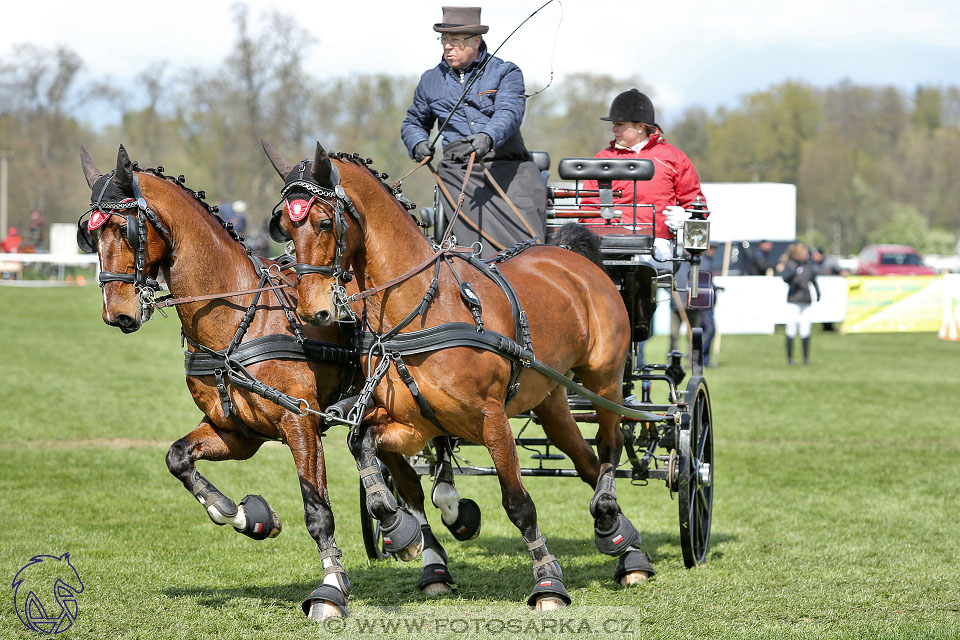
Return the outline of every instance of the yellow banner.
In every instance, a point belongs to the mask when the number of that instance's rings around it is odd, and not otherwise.
[[[941,326],[943,303],[943,276],[852,276],[847,278],[848,291],[846,319],[842,329],[844,333],[922,332],[937,332]]]

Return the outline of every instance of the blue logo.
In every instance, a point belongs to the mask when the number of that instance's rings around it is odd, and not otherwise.
[[[29,629],[46,635],[62,633],[71,627],[78,614],[77,594],[82,593],[84,586],[76,570],[70,561],[69,553],[65,553],[61,556],[41,555],[32,557],[29,562],[19,570],[14,578],[12,585],[16,613],[21,622]]]

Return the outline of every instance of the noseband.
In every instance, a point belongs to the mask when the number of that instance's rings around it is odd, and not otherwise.
[[[84,214],[96,212],[106,216],[121,215],[125,217],[127,239],[134,254],[134,274],[100,271],[98,278],[101,289],[109,282],[122,282],[134,285],[145,318],[149,319],[148,310],[152,307],[155,294],[161,287],[155,278],[149,276],[146,271],[147,221],[154,227],[169,249],[168,231],[147,204],[140,189],[137,174],[133,174],[133,186],[134,198],[129,198],[119,202],[103,202],[104,194],[114,172],[107,175],[96,202],[91,204],[90,210]],[[81,217],[78,226],[77,238],[78,244],[83,252],[92,253],[97,252],[96,244],[90,232],[89,221]],[[136,208],[136,214],[123,213]]]
[[[345,211],[359,224],[360,217],[353,203],[339,182],[339,172],[333,166],[332,189],[310,179],[310,175],[306,170],[308,160],[302,160],[296,168],[296,178],[286,183],[281,192],[281,199],[273,211],[270,226],[270,235],[276,242],[288,242],[292,239],[283,229],[279,222],[285,210],[295,223],[307,216],[314,203],[319,200],[325,203],[333,210],[335,242],[334,260],[331,266],[319,266],[298,262],[293,265],[299,282],[303,275],[316,274],[336,278],[333,287],[335,305],[340,316],[355,317],[348,303],[345,288],[342,284],[352,280],[353,275],[342,267],[342,259],[345,248],[346,232],[349,226]],[[290,194],[298,192],[309,194],[311,198],[302,205],[295,206],[306,208],[294,210],[296,201],[305,202],[299,198],[291,200]],[[295,217],[301,210],[304,215]],[[285,205],[284,209],[279,208],[281,204]]]

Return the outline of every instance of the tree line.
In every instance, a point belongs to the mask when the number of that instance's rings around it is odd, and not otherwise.
[[[120,142],[143,167],[163,165],[168,173],[185,175],[189,187],[205,190],[211,203],[240,199],[248,202],[248,233],[261,230],[279,196],[280,182],[260,148],[262,137],[291,159],[310,156],[317,139],[329,150],[355,152],[374,159],[374,168],[390,175],[390,183],[413,166],[398,135],[418,77],[379,74],[320,79],[303,67],[303,52],[315,42],[293,17],[274,11],[254,20],[243,5],[235,6],[235,42],[226,60],[211,68],[176,69],[157,63],[143,70],[132,88],[90,79],[79,56],[68,48],[15,47],[0,63],[0,150],[10,151],[10,224],[23,225],[31,208],[41,208],[50,222],[73,222],[85,210],[90,196],[79,166],[78,148],[83,143],[104,171],[110,168]],[[798,233],[804,240],[838,254],[852,254],[870,242],[903,242],[927,252],[952,253],[960,227],[960,182],[954,180],[954,167],[960,165],[960,88],[919,86],[910,95],[894,87],[860,86],[847,81],[823,89],[789,80],[743,97],[736,105],[709,110],[698,107],[661,115],[667,139],[688,153],[704,182],[761,181],[796,183],[798,190]],[[616,94],[633,86],[654,95],[639,76],[622,78],[586,73],[568,75],[528,101],[523,133],[528,148],[549,151],[554,163],[561,157],[592,155],[611,140],[608,124],[599,120]],[[432,178],[425,169],[404,180],[404,195],[421,206],[432,204]],[[97,128],[84,115],[96,111],[120,114]],[[528,77],[528,93],[537,84]]]

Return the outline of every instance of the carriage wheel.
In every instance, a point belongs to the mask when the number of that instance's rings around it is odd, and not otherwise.
[[[708,389],[705,380],[693,379],[688,386],[687,400],[690,408],[689,428],[679,430],[678,455],[678,494],[681,544],[685,566],[690,568],[705,562],[709,544],[712,515],[714,470],[713,463],[713,434],[712,415]]]
[[[381,560],[389,557],[384,548],[380,523],[367,512],[365,501],[366,495],[361,481],[360,486],[360,518],[362,534],[367,557],[372,560]],[[378,462],[384,483],[394,495],[401,509],[404,504],[395,487],[390,474],[386,467],[378,459]]]

